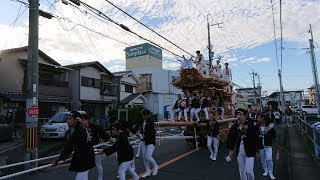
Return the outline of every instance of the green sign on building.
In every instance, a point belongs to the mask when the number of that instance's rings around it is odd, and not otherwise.
[[[135,46],[127,47],[125,50],[126,55],[126,59],[142,56],[147,55],[149,55],[155,58],[162,60],[162,50],[159,48],[148,43],[144,43],[144,44],[137,45]]]

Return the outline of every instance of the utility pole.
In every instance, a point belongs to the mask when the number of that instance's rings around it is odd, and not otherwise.
[[[280,54],[281,61],[280,59],[281,63],[280,67],[278,71],[278,72],[280,87],[280,98],[279,96],[281,103],[280,109],[284,114],[285,108],[285,101],[283,88],[282,75],[282,69],[283,53],[283,38],[282,21],[282,0],[280,0],[280,30],[280,50],[281,56]]]
[[[283,112],[284,114],[285,108],[285,102],[283,88],[282,76],[281,71],[279,68],[278,72],[280,87],[280,98],[279,96],[280,102],[280,108],[281,112]]]
[[[26,91],[27,89],[26,110],[26,132],[25,145],[26,149],[25,156],[25,160],[38,159],[38,132],[37,134],[38,126],[38,76],[38,32],[39,10],[39,0],[29,0],[29,30],[28,47],[27,49],[28,53],[27,74],[27,86]],[[33,168],[37,166],[37,162],[24,165],[26,169]]]
[[[212,66],[212,61],[214,53],[213,51],[212,53],[212,47],[210,37],[210,26],[214,26],[217,25],[219,29],[220,28],[223,28],[219,26],[221,25],[219,24],[223,24],[223,22],[214,24],[210,24],[209,21],[209,15],[211,14],[208,14],[207,17],[207,23],[208,39],[208,47],[209,63],[209,68],[213,67]]]
[[[253,72],[249,74],[252,74],[253,82],[254,97],[254,105],[256,105],[257,101],[256,93],[255,80],[255,76],[258,74],[254,73],[254,70],[251,71]]]
[[[309,32],[311,36],[311,39],[309,39],[310,47],[310,54],[312,69],[314,80],[314,84],[316,92],[316,103],[318,111],[318,119],[320,116],[320,106],[319,101],[320,103],[319,90],[319,86],[318,77],[316,61],[315,56],[313,40],[313,36],[311,24],[310,23],[310,28]]]
[[[261,91],[262,89],[260,79],[260,75],[259,74],[255,74],[258,76],[258,89],[260,90],[259,94],[260,102],[259,100],[260,104],[260,109],[262,113],[263,106],[262,108],[262,95]]]

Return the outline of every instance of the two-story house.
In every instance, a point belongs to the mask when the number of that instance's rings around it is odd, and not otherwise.
[[[132,107],[136,105],[145,105],[146,99],[141,93],[139,90],[141,83],[138,77],[131,71],[120,71],[122,72],[117,72],[113,73],[118,79],[120,90],[118,95],[119,99],[119,106],[126,107],[130,106]]]
[[[88,62],[68,65],[63,67],[72,68],[73,70],[69,77],[72,87],[73,108],[76,110],[83,110],[87,112],[91,117],[95,117],[104,118],[108,116],[108,112],[110,108],[116,107],[117,103],[118,82],[117,78],[98,61],[94,61],[92,62]]]
[[[27,78],[28,48],[25,47],[3,50],[0,53],[0,113],[4,114],[7,112],[11,112],[15,115],[15,119],[18,121],[24,122],[25,116],[25,102],[27,94],[26,93]],[[68,81],[68,77],[72,69],[63,67],[57,62],[39,49],[39,86],[38,91],[39,117],[48,118],[58,111],[63,111],[71,108],[71,88]]]

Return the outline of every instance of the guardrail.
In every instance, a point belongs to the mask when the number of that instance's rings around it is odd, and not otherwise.
[[[304,119],[300,118],[299,116],[295,116],[297,119],[297,123],[299,130],[299,131],[302,135],[306,135],[308,138],[313,144],[314,149],[314,153],[319,159],[320,155],[320,132],[319,132],[312,127],[312,126],[307,123],[306,118],[305,116]]]
[[[18,176],[24,174],[36,171],[47,168],[51,167],[51,164],[47,164],[45,165],[29,169],[11,174],[3,176],[0,176],[0,180],[2,180]],[[21,165],[42,161],[55,158],[59,156],[60,155],[54,155],[46,157],[30,160],[28,161],[24,161],[7,165],[1,166],[0,165],[0,170]],[[159,142],[164,139],[184,139],[195,138],[192,136],[184,136],[181,134],[182,135],[177,135],[166,137],[156,136],[157,140],[155,141]],[[129,137],[130,141],[130,144],[134,145],[132,146],[135,147],[139,145],[137,144],[141,141],[138,139],[132,139],[132,137]],[[93,146],[93,148],[98,148],[102,146],[111,146],[113,145],[109,142],[105,142],[107,143],[104,143]],[[61,164],[67,162],[71,160],[71,158],[64,161],[60,161],[59,164]],[[160,132],[157,132],[157,134],[160,134]]]

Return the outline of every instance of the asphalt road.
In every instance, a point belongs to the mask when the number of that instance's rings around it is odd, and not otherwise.
[[[159,145],[157,145],[154,155],[155,159],[160,167],[158,175],[153,177],[149,177],[148,179],[162,179],[171,180],[182,179],[187,180],[220,179],[239,179],[239,174],[236,159],[229,163],[228,163],[223,159],[227,154],[227,150],[224,144],[220,144],[217,161],[211,161],[209,158],[209,154],[207,148],[203,147],[196,151],[191,144],[187,144],[185,140],[162,140]],[[53,180],[62,179],[71,180],[75,178],[75,173],[68,171],[68,165],[66,164],[56,168],[50,168],[28,175],[22,175],[14,179],[17,180]],[[279,137],[279,143],[281,147],[280,156],[279,160],[275,161],[274,174],[277,178],[283,180],[288,179],[287,141],[286,140],[287,130],[279,126],[277,130]],[[103,160],[104,174],[104,179],[116,179],[117,173],[117,164],[115,155],[111,155]],[[256,180],[264,180],[268,178],[262,176],[263,171],[261,165],[260,160],[256,160],[254,169]],[[136,165],[136,171],[139,175],[144,172],[143,164],[140,156],[140,158],[135,159]],[[97,179],[97,172],[95,168],[89,172],[89,179]]]

